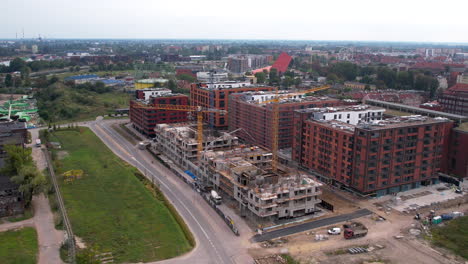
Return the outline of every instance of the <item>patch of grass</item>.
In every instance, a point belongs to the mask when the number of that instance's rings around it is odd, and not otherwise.
[[[17,222],[29,219],[33,217],[33,213],[32,206],[28,206],[30,207],[25,208],[25,210],[23,214],[21,215],[7,218],[8,221],[13,222]]]
[[[64,183],[61,178],[61,189],[74,232],[77,236],[81,237],[88,246],[99,249],[99,252],[112,252],[114,259],[117,263],[128,262],[144,262],[165,259],[177,256],[189,251],[192,247],[184,232],[184,228],[178,221],[178,216],[171,213],[165,202],[155,198],[154,194],[134,175],[139,172],[117,157],[88,128],[82,128],[78,131],[54,131],[55,136],[62,144],[62,150],[68,151],[69,155],[60,161],[60,166],[57,170],[57,175],[72,169],[80,169],[85,172],[85,176],[70,183]]]
[[[456,254],[461,256],[466,259],[468,259],[468,216],[464,216],[447,222],[445,226],[439,226],[432,228],[431,232],[432,234],[432,243],[437,246],[449,249]]]
[[[300,264],[300,262],[294,259],[291,255],[287,254],[282,254],[281,257],[285,260],[287,264]]]
[[[0,233],[0,262],[3,264],[35,264],[38,251],[37,233],[33,227],[27,227],[22,229],[14,231],[8,231]]]

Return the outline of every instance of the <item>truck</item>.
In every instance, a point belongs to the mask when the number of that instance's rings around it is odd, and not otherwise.
[[[211,190],[210,195],[210,200],[214,202],[217,205],[221,204],[222,199],[215,190]]]
[[[41,140],[40,139],[36,139],[35,142],[35,146],[37,147],[41,147]]]
[[[345,239],[351,239],[356,238],[363,237],[367,235],[368,231],[367,227],[365,227],[362,223],[356,222],[352,222],[348,224],[344,224],[343,227],[344,232],[343,233]]]

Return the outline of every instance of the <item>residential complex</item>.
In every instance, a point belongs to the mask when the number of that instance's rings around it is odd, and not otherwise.
[[[261,146],[270,149],[272,148],[273,133],[271,129],[273,117],[273,103],[263,103],[274,98],[277,94],[269,92],[248,92],[240,94],[233,94],[229,96],[228,121],[230,132],[242,128],[236,135],[253,144]],[[280,96],[291,96],[280,100],[279,105],[279,128],[278,135],[279,141],[278,145],[280,149],[291,147],[293,131],[293,111],[299,109],[318,107],[326,107],[340,105],[340,100],[327,97],[322,97],[306,96],[303,94],[296,94],[285,91],[279,91]]]
[[[204,129],[203,151],[200,162],[197,158],[197,131],[195,123],[182,123],[178,124],[160,124],[156,126],[156,136],[152,147],[161,153],[185,170],[189,171],[198,177],[198,184],[204,188],[213,188],[227,198],[238,202],[239,208],[244,213],[260,218],[275,218],[292,217],[316,212],[316,204],[320,202],[318,195],[320,196],[319,183],[313,180],[311,176],[304,173],[294,174],[283,171],[276,173],[271,171],[272,154],[264,149],[254,146],[239,145],[238,138],[227,133],[222,133],[209,129]]]
[[[266,86],[256,86],[252,85],[248,82],[223,82],[219,83],[204,83],[192,84],[190,91],[190,101],[191,105],[222,110],[228,110],[228,98],[230,94],[252,91],[273,91],[277,89],[276,87]],[[215,113],[204,114],[204,118],[211,126],[222,129],[226,129],[228,125],[227,115]]]
[[[457,83],[457,84],[444,91],[440,99],[439,100],[442,107],[445,112],[461,115],[468,116],[468,84],[461,83]]]
[[[317,172],[319,177],[326,182],[342,186],[366,195],[374,195],[378,196],[416,188],[422,185],[428,185],[438,181],[438,172],[446,168],[442,156],[447,155],[450,130],[454,123],[446,118],[432,118],[415,115],[382,119],[383,109],[377,109],[369,107],[361,115],[362,119],[356,124],[349,123],[333,119],[325,120],[316,114],[317,109],[296,110],[294,118],[295,125],[292,152],[292,158],[302,166]],[[347,116],[355,111],[356,107],[347,111],[337,111]]]
[[[136,91],[136,99],[130,101],[130,107],[129,114],[133,127],[138,131],[144,135],[151,137],[155,137],[155,132],[154,130],[157,124],[187,122],[188,113],[185,111],[158,109],[152,106],[158,104],[183,105],[188,105],[188,96],[181,94],[172,94],[168,89],[146,89],[142,90]]]

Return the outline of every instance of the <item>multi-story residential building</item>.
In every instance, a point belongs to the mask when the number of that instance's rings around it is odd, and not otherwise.
[[[154,148],[162,153],[182,168],[188,170],[198,171],[198,168],[195,168],[197,160],[197,148],[198,144],[197,137],[197,123],[178,123],[176,124],[158,124],[155,128],[155,136],[153,144]],[[238,138],[226,133],[221,133],[215,130],[208,129],[204,129],[203,142],[203,149],[220,150],[231,148],[234,146],[238,145]],[[205,185],[209,183],[206,179],[202,179]]]
[[[468,116],[468,84],[458,83],[444,91],[442,95],[439,100],[439,101],[442,106],[444,112],[466,116]]]
[[[276,87],[264,86],[256,86],[252,85],[248,82],[223,82],[221,83],[204,83],[192,84],[190,91],[190,101],[191,105],[209,108],[215,108],[221,110],[228,110],[228,95],[235,93],[239,93],[253,91],[272,91],[277,89]],[[228,116],[221,113],[209,113],[204,115],[204,120],[208,122],[212,126],[223,129],[228,127]]]
[[[273,103],[264,104],[264,102],[275,98],[276,94],[269,92],[246,92],[248,93],[236,94],[231,95],[229,99],[228,117],[229,130],[231,131],[242,128],[236,135],[253,144],[261,146],[270,149],[272,148],[273,133],[271,129],[273,117]],[[279,103],[279,126],[278,137],[279,141],[278,148],[291,148],[293,131],[293,114],[294,110],[307,108],[336,106],[341,104],[340,100],[327,97],[320,97],[308,96],[297,94],[286,99],[282,99]],[[287,91],[281,91],[280,95],[285,96],[289,94]]]
[[[154,130],[157,124],[173,123],[186,122],[188,116],[187,112],[181,111],[158,109],[151,106],[153,105],[158,104],[185,105],[188,105],[188,95],[167,93],[166,89],[158,90],[150,90],[146,89],[146,90],[136,92],[138,99],[130,101],[130,107],[129,111],[130,120],[134,128],[141,133],[149,137],[155,137],[155,132]]]
[[[317,172],[319,177],[326,182],[354,190],[361,194],[378,196],[416,188],[422,185],[429,185],[438,181],[438,172],[444,170],[445,164],[442,157],[447,155],[449,134],[454,123],[444,118],[432,118],[421,116],[404,116],[381,120],[378,115],[372,120],[363,120],[355,125],[335,120],[314,119],[313,110],[296,110],[294,120],[295,126],[292,151],[292,158],[302,166]],[[366,116],[371,117],[370,111]]]
[[[240,57],[230,57],[228,60],[228,64],[227,66],[228,70],[234,73],[238,73],[238,74],[247,72],[249,69],[249,61],[248,57],[242,56],[238,56]]]
[[[461,179],[468,177],[468,152],[466,148],[468,145],[468,123],[462,123],[453,129],[450,138],[448,155],[447,159],[447,174],[456,176]]]
[[[229,150],[221,151],[205,151],[202,157],[202,161],[200,165],[203,175],[211,179],[214,188],[237,202],[242,215],[251,216],[258,220],[273,219],[295,217],[313,213],[317,211],[316,205],[322,201],[318,197],[321,193],[319,188],[321,184],[313,180],[311,176],[304,173],[279,175],[271,172],[271,166],[272,154],[260,148],[256,147],[244,148],[238,147]]]
[[[136,99],[145,100],[145,101],[150,100],[151,97],[158,97],[164,95],[171,95],[172,93],[173,92],[169,89],[163,88],[147,88],[145,89],[135,90],[135,95]]]

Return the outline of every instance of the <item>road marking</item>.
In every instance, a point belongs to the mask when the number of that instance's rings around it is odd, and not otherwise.
[[[112,145],[116,145],[125,153],[129,156],[137,163],[151,174],[152,177],[157,179],[175,198],[184,208],[190,215],[197,224],[213,248],[217,256],[221,261],[222,264],[223,260],[220,255],[212,240],[209,238],[208,234],[197,219],[192,213],[189,209],[178,197],[171,189],[169,186],[156,176],[151,171],[128,152],[123,149],[120,145],[116,144],[115,144],[116,140],[112,139],[110,135],[106,135],[106,136],[111,138],[111,140],[114,144]],[[101,127],[104,129],[101,129],[98,124],[97,126],[103,133],[105,129],[106,130],[112,135],[117,136],[110,129],[104,126]],[[123,145],[126,147],[124,142],[126,141],[123,141]]]

